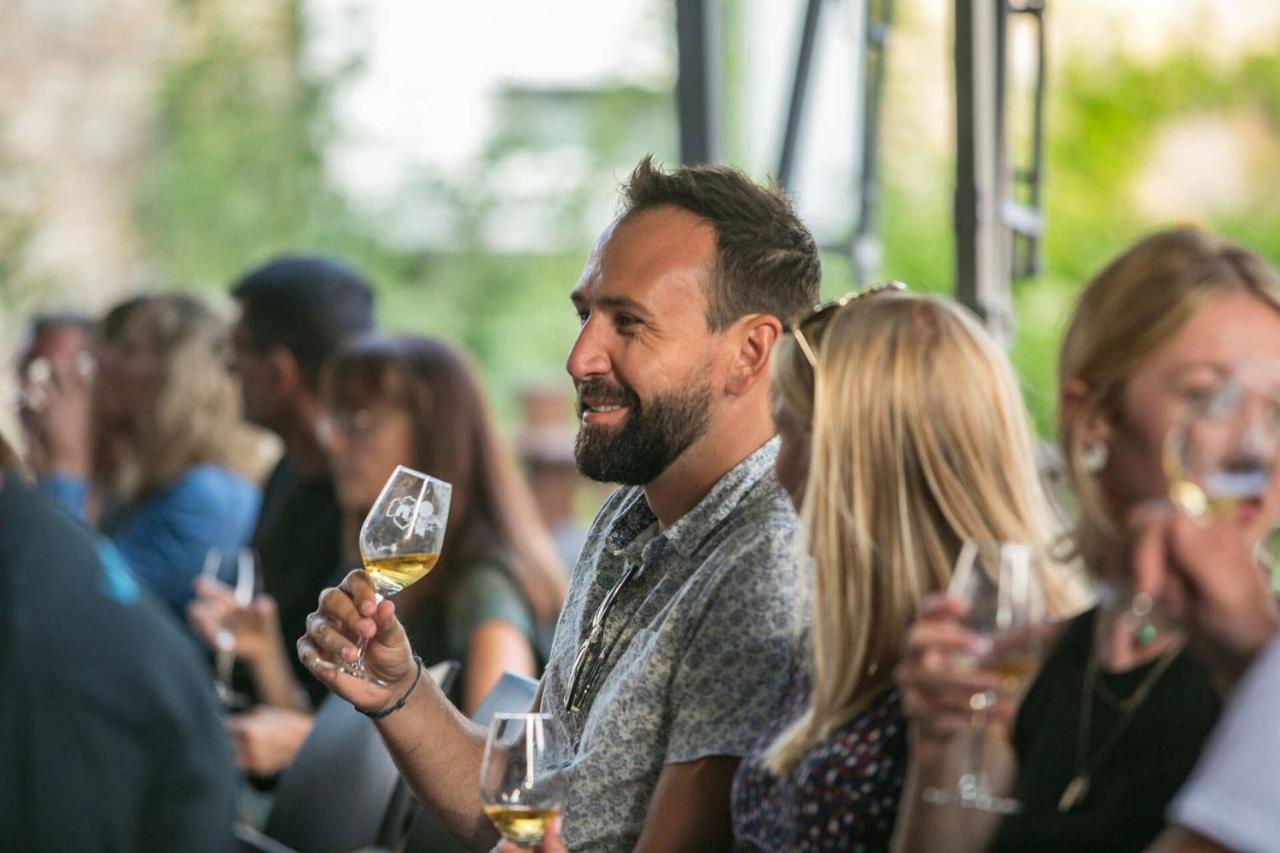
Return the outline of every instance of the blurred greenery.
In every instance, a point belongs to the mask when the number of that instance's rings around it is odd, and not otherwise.
[[[623,84],[567,92],[512,88],[501,95],[495,132],[469,168],[453,173],[410,176],[403,189],[403,209],[443,211],[449,233],[427,234],[425,241],[390,240],[385,215],[357,208],[334,188],[325,169],[326,146],[336,135],[330,106],[344,79],[343,71],[322,75],[306,69],[299,53],[307,27],[296,0],[264,0],[288,25],[288,35],[269,51],[235,27],[205,22],[193,44],[168,67],[159,94],[154,153],[138,189],[138,224],[162,280],[221,290],[244,268],[282,250],[314,250],[338,254],[365,269],[379,285],[381,318],[389,328],[436,332],[471,349],[490,380],[500,407],[517,385],[532,378],[556,377],[576,325],[565,299],[590,245],[599,189],[616,183],[641,154],[654,149],[667,163],[676,161],[674,111],[670,94]],[[1064,58],[1049,90],[1046,205],[1048,227],[1042,276],[1015,286],[1019,331],[1012,350],[1038,430],[1053,432],[1055,349],[1075,291],[1104,261],[1137,236],[1164,223],[1145,219],[1134,191],[1161,131],[1182,118],[1250,110],[1263,118],[1273,140],[1280,137],[1280,54],[1243,56],[1225,66],[1189,47],[1144,65],[1121,55]],[[883,278],[900,278],[923,290],[948,291],[952,284],[951,167],[947,157],[904,164],[887,161],[882,201]],[[539,250],[493,248],[512,213],[503,176],[513,169],[536,168],[567,151],[576,166],[569,177],[520,208],[552,235]],[[1204,216],[1205,224],[1240,240],[1280,262],[1280,198],[1261,190],[1231,209]],[[848,278],[846,259],[827,257],[827,278],[841,289]],[[741,151],[732,136],[743,124],[729,99],[727,151]],[[921,177],[903,169],[930,170],[936,190],[920,197]],[[211,0],[184,0],[179,7],[194,19]],[[729,50],[726,55],[726,79],[748,59]],[[1280,175],[1274,141],[1262,167]],[[730,38],[739,25],[735,3],[727,3]]]

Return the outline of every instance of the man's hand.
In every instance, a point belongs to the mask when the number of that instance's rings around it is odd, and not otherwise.
[[[227,727],[231,737],[237,766],[250,775],[267,776],[288,768],[310,732],[314,721],[312,714],[269,706],[259,705],[244,713],[227,718]]]
[[[321,593],[318,610],[307,617],[307,633],[297,641],[297,652],[300,660],[320,681],[362,711],[376,711],[387,707],[406,694],[416,675],[416,664],[405,632],[395,616],[395,605],[389,600],[378,602],[375,590],[364,570],[354,570],[345,577],[339,587],[326,589]],[[362,638],[367,641],[364,662],[366,672],[389,685],[384,687],[350,675],[337,668],[339,664],[353,662],[358,656],[357,641]]]

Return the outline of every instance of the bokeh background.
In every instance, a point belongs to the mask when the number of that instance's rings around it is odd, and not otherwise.
[[[533,382],[557,381],[577,322],[566,298],[595,235],[613,214],[613,189],[644,152],[677,163],[675,10],[670,0],[552,0],[451,4],[398,0],[8,0],[0,8],[0,342],[11,353],[31,312],[65,307],[95,311],[136,290],[182,287],[221,294],[240,271],[286,249],[335,253],[362,267],[376,282],[385,327],[438,333],[476,353],[502,416],[515,418],[514,391]],[[1052,432],[1054,351],[1072,295],[1108,256],[1147,229],[1191,220],[1225,232],[1280,264],[1280,5],[1273,0],[1048,0],[1047,235],[1041,276],[1014,285],[1019,324],[1012,351],[1040,432]],[[900,278],[923,290],[952,289],[953,88],[950,4],[936,0],[897,0],[883,115],[882,278]],[[763,180],[775,163],[802,6],[801,0],[723,0],[724,149],[730,161]],[[820,236],[849,228],[854,141],[852,15],[833,1],[819,39],[814,97],[809,104],[795,196]],[[826,291],[850,289],[850,265],[844,257],[824,257]],[[1016,40],[1011,54],[1015,73],[1030,60]]]

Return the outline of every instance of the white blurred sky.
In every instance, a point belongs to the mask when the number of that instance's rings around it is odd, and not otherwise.
[[[330,152],[336,179],[356,200],[376,208],[388,203],[419,164],[447,172],[462,168],[481,147],[491,127],[491,95],[505,83],[578,88],[616,80],[662,88],[673,86],[675,73],[674,0],[490,0],[473,3],[424,2],[420,0],[307,0],[314,56],[322,66],[354,54],[364,56],[366,66],[348,82],[337,105],[339,136]],[[1159,56],[1169,44],[1193,42],[1221,57],[1280,38],[1280,0],[1065,0],[1050,4],[1051,60],[1057,63],[1068,53],[1107,55],[1116,48],[1138,58]],[[852,46],[860,30],[852,0],[827,3],[795,189],[801,211],[817,229],[839,231],[848,224],[854,173],[856,67]],[[743,120],[739,164],[758,176],[774,171],[803,0],[741,0],[743,86],[737,93]],[[916,129],[905,144],[914,151],[930,150],[943,157],[951,141],[950,1],[946,0],[898,0],[897,18],[911,20],[911,29],[895,31],[889,50],[899,77],[890,90],[899,124]],[[1023,51],[1015,49],[1015,61],[1027,61]]]
[[[344,87],[337,106],[340,137],[330,154],[336,178],[355,199],[376,207],[388,203],[415,166],[425,164],[446,171],[460,168],[480,149],[492,124],[490,96],[504,84],[574,87],[621,81],[662,89],[675,85],[674,1],[670,0],[541,0],[537,2],[427,3],[411,0],[308,0],[313,58],[323,67],[363,54],[365,66]],[[849,194],[828,191],[833,186],[851,186],[855,125],[852,81],[857,77],[852,48],[859,24],[848,2],[827,4],[806,116],[806,144],[799,157],[797,184],[803,213],[819,226],[829,218],[838,229],[848,217]],[[760,176],[775,170],[803,0],[743,0],[743,136],[741,165]]]

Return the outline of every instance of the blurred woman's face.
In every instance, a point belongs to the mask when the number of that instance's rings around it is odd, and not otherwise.
[[[775,395],[773,403],[773,418],[780,440],[779,451],[774,465],[777,479],[789,496],[794,507],[799,511],[807,482],[811,444],[810,432]]]
[[[379,401],[355,410],[339,410],[331,412],[325,421],[326,426],[322,439],[328,454],[339,503],[344,513],[363,515],[372,507],[386,481],[397,465],[411,464],[415,448],[412,420],[404,408]]]
[[[1144,501],[1166,497],[1168,488],[1163,466],[1165,442],[1170,429],[1187,416],[1191,401],[1212,391],[1231,369],[1241,364],[1273,361],[1280,364],[1280,313],[1256,297],[1242,291],[1227,291],[1202,305],[1172,340],[1151,356],[1132,374],[1125,388],[1120,411],[1108,422],[1108,462],[1098,476],[1102,489],[1122,518],[1131,508]],[[1267,495],[1234,509],[1233,521],[1251,541],[1258,541],[1274,527],[1280,515],[1280,481],[1277,477]]]
[[[94,413],[101,428],[112,429],[128,423],[133,415],[154,403],[163,369],[156,350],[154,321],[141,310],[129,321],[116,339],[102,344],[97,352],[97,372],[94,385]]]

